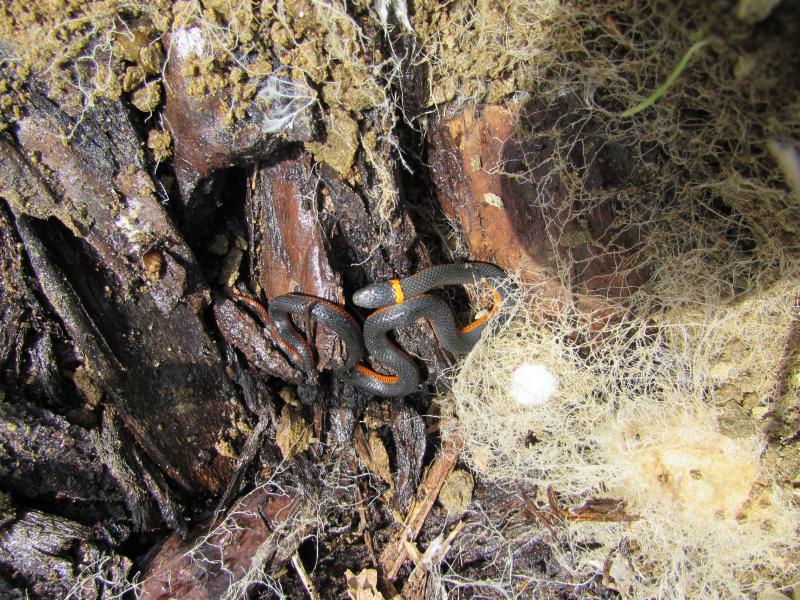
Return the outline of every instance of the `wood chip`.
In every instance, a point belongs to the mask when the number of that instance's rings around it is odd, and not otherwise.
[[[447,477],[458,461],[463,444],[461,437],[457,432],[453,432],[444,442],[442,451],[436,458],[427,470],[420,486],[400,530],[382,552],[379,561],[382,573],[391,583],[395,580],[404,563],[408,558],[407,542],[415,540],[419,533]]]

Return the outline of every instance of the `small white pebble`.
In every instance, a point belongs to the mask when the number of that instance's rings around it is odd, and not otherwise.
[[[512,372],[510,391],[510,395],[519,405],[529,407],[540,406],[551,398],[558,388],[558,381],[554,373],[543,364],[539,363],[525,363]]]

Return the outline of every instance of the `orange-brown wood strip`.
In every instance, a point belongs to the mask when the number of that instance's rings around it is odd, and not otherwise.
[[[406,542],[415,540],[421,530],[428,515],[447,477],[457,463],[461,453],[463,442],[457,431],[453,431],[444,441],[442,451],[428,468],[414,500],[403,523],[403,527],[380,555],[379,562],[381,571],[386,579],[393,582],[396,578],[405,561],[409,558],[407,549]]]

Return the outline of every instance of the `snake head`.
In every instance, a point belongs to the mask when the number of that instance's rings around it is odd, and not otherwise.
[[[385,306],[395,304],[395,294],[391,285],[385,282],[381,283],[377,283],[366,286],[356,291],[353,295],[353,303],[363,308],[379,308]]]

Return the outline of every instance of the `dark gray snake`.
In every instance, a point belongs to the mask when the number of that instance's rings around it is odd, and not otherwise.
[[[360,307],[377,309],[364,321],[363,336],[357,321],[342,307],[321,298],[295,293],[284,295],[271,299],[268,311],[258,301],[237,292],[232,293],[235,298],[256,310],[270,334],[295,366],[310,375],[315,372],[316,364],[313,352],[304,338],[292,323],[291,315],[303,315],[331,329],[343,340],[347,351],[347,362],[336,372],[339,377],[378,396],[391,397],[404,396],[419,390],[420,384],[419,369],[412,359],[389,339],[388,332],[423,318],[430,322],[442,347],[455,354],[467,353],[474,347],[491,316],[499,312],[502,305],[509,300],[509,285],[506,273],[494,265],[476,262],[433,266],[407,278],[372,284],[358,290],[353,296],[353,302]],[[451,310],[443,300],[427,293],[434,288],[449,285],[480,284],[488,284],[493,297],[493,305],[488,314],[461,328],[456,327]],[[371,356],[395,373],[391,375],[381,374],[360,363],[365,347]]]

